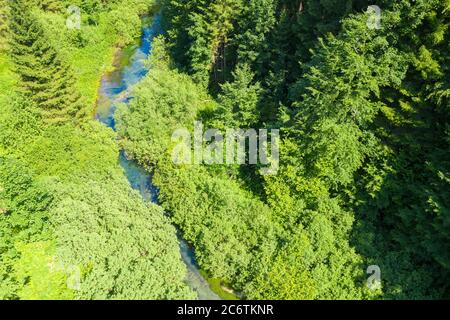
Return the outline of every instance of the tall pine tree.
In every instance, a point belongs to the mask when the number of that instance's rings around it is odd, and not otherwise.
[[[22,0],[9,0],[10,13],[9,22],[10,34],[10,52],[18,74],[21,79],[21,91],[32,99],[41,110],[44,120],[51,124],[58,124],[73,121],[80,116],[80,97],[75,87],[75,79],[69,67],[61,58],[46,36],[38,20],[30,11]]]

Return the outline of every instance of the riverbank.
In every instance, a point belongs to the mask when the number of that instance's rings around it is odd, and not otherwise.
[[[209,285],[212,291],[218,295],[221,299],[226,300],[241,300],[242,298],[232,289],[230,289],[230,285],[229,284],[225,284],[221,279],[211,277],[203,270],[199,271],[203,277],[204,278],[205,278]]]
[[[160,24],[159,17],[157,16],[152,19],[146,21],[152,23],[143,28],[142,35],[138,43],[129,46],[123,49],[123,51],[117,54],[114,64],[116,68],[103,76],[99,90],[98,104],[96,110],[95,118],[115,131],[115,117],[116,107],[118,103],[127,103],[129,100],[129,89],[139,83],[141,79],[145,78],[148,71],[145,62],[150,54],[153,38],[160,33]],[[127,158],[124,152],[121,153],[119,162],[130,185],[134,189],[139,191],[143,200],[147,202],[151,201],[157,203],[158,190],[152,183],[151,175],[131,159]],[[193,291],[197,293],[199,300],[220,299],[210,288],[207,281],[202,277],[195,260],[195,256],[192,250],[180,235],[179,240],[181,257],[186,267],[187,273],[186,278],[186,282]]]

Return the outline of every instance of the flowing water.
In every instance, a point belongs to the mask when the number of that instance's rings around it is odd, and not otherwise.
[[[158,15],[153,18],[152,23],[143,28],[142,35],[139,44],[124,49],[116,58],[114,71],[107,74],[102,78],[101,85],[99,91],[96,112],[96,119],[115,131],[114,111],[115,113],[117,103],[127,103],[133,98],[130,93],[130,88],[139,82],[147,73],[152,71],[146,68],[145,63],[151,51],[152,41],[154,37],[161,33],[160,18]],[[151,201],[156,203],[158,198],[158,190],[152,183],[150,175],[134,161],[127,159],[124,151],[121,151],[119,161],[129,182],[131,187],[139,191],[144,201]],[[202,300],[219,298],[210,288],[206,280],[201,276],[196,262],[194,253],[190,246],[184,241],[178,232],[178,237],[180,244],[180,252],[183,260],[187,268],[187,273],[186,282],[193,290],[197,292],[198,298]]]

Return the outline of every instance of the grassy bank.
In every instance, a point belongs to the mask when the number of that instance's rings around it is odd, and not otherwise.
[[[226,300],[240,300],[240,297],[234,293],[227,290],[224,288],[229,288],[229,285],[224,283],[221,279],[210,277],[205,271],[201,270],[200,272],[204,279],[208,282],[210,287],[212,291],[218,295],[221,299]]]

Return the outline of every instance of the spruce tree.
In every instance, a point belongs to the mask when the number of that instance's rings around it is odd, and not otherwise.
[[[257,122],[258,118],[257,106],[260,92],[260,83],[253,83],[254,75],[248,64],[243,65],[238,65],[233,75],[234,80],[232,82],[228,82],[222,85],[222,94],[219,95],[219,108],[217,112],[219,118],[225,126],[244,127],[250,127]]]
[[[7,37],[6,39],[8,27],[7,22],[7,11],[6,0],[0,0],[0,51],[4,49],[6,47],[7,43]]]
[[[47,123],[54,124],[65,123],[75,119],[80,113],[80,97],[75,87],[75,79],[69,67],[61,58],[46,36],[37,18],[33,16],[22,0],[9,0],[10,12],[10,31],[11,35],[10,46],[10,52],[18,74],[21,79],[21,91],[32,99],[41,110],[44,119]]]

